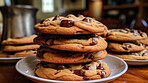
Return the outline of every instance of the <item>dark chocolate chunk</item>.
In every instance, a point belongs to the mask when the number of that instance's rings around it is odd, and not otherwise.
[[[44,19],[40,22],[40,24],[44,24],[43,23],[45,20],[46,22],[51,20],[47,19]]]
[[[136,30],[132,30],[129,32],[132,32],[136,37],[137,35],[138,34]]]
[[[130,32],[130,29],[127,28],[123,29],[127,31],[127,33]]]
[[[146,45],[142,44],[143,47],[146,48]]]
[[[95,39],[92,39],[92,43],[91,41],[90,45],[96,45],[97,43]]]
[[[87,18],[85,18],[81,21],[84,21],[90,23],[91,19]]]
[[[85,75],[85,71],[81,69],[79,70],[74,70],[74,74],[78,75],[79,76],[84,76]]]
[[[89,54],[88,57],[88,59],[93,59],[95,57],[91,54]]]
[[[105,71],[101,71],[101,78],[104,78],[106,73]]]
[[[83,79],[85,80],[89,80],[89,77],[84,76]]]
[[[125,44],[125,47],[122,47],[126,50],[127,50],[132,47],[130,46],[132,45],[127,44]]]
[[[44,19],[40,22],[40,24],[44,24],[42,23],[46,20]]]
[[[97,68],[98,69],[104,70],[104,67],[103,69],[101,62]]]
[[[55,75],[59,73],[61,71],[57,71],[55,74]]]
[[[83,69],[88,70],[89,70],[89,66],[85,65],[83,68]]]
[[[53,21],[56,20],[60,20],[59,15],[56,15],[53,20]]]
[[[67,68],[63,65],[60,65],[56,68],[59,70],[60,70]]]
[[[72,27],[74,25],[74,21],[70,20],[62,20],[60,24],[61,27]]]

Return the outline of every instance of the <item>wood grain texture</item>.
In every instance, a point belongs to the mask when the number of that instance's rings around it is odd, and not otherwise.
[[[113,81],[109,83],[148,83],[148,65],[143,65],[145,66],[129,66],[129,68],[127,72]],[[15,68],[15,64],[4,64],[0,63],[0,83],[35,83],[30,80],[26,78],[17,72]]]

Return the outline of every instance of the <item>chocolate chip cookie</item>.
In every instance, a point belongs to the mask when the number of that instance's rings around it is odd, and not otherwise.
[[[106,63],[98,61],[94,62],[93,62],[82,64],[56,64],[44,62],[40,62],[37,66],[35,70],[36,75],[42,78],[56,80],[71,81],[77,81],[92,80],[99,79],[107,77],[111,74],[111,72],[109,68]]]
[[[105,51],[93,52],[81,52],[65,51],[58,50],[47,48],[49,47],[44,48],[46,47],[41,47],[41,48],[37,50],[37,55],[36,57],[42,61],[54,63],[61,63],[65,64],[74,63],[84,63],[88,62],[95,61],[105,58],[107,56],[107,52],[104,50]]]
[[[143,44],[144,47],[145,45],[145,47],[148,51],[148,37],[147,39],[137,40],[137,42]]]
[[[81,39],[67,39],[67,36],[64,40],[64,37],[62,38],[57,39],[57,37],[53,39],[49,39],[53,36],[46,37],[44,36],[39,36],[35,38],[34,41],[34,42],[43,46],[48,46],[50,48],[62,50],[71,51],[76,51],[87,52],[85,51],[90,52],[92,52],[104,50],[107,48],[107,42],[101,37],[96,37],[88,38],[88,37]],[[73,37],[71,36],[71,38],[75,38]],[[78,38],[77,36],[76,38]]]
[[[135,42],[137,41],[129,42],[121,42],[121,41],[117,43],[116,42],[112,42],[108,43],[108,49],[112,51],[119,52],[130,52],[141,51],[145,49],[145,45],[144,47],[142,44]]]
[[[123,59],[136,60],[148,60],[148,50],[145,50],[137,52],[125,53],[108,53],[118,57]]]
[[[107,31],[107,27],[101,23],[97,21],[96,20],[89,17],[85,17],[81,15],[78,17],[77,17],[73,15],[68,15],[67,17],[57,16],[49,18],[48,18],[44,20],[40,23],[39,23],[34,26],[35,31],[38,32],[50,34],[57,34],[68,35],[83,34],[98,33]]]
[[[33,40],[36,36],[37,38],[37,35],[33,35],[31,36],[17,39],[12,39],[4,40],[2,41],[2,45],[14,45],[23,44],[27,44],[34,43]]]
[[[137,30],[123,29],[112,29],[108,30],[106,37],[108,40],[121,41],[135,41],[139,39],[146,39],[147,37],[146,33],[139,31],[141,30]]]
[[[18,46],[4,46],[3,51],[9,52],[16,51],[20,51],[27,50],[36,49],[40,47],[40,45],[32,44],[28,45],[24,45]]]
[[[33,50],[27,50],[15,52],[2,52],[1,50],[0,55],[0,57],[6,58],[19,57],[25,57],[29,56],[36,55],[36,51],[37,53],[36,49],[31,49]]]

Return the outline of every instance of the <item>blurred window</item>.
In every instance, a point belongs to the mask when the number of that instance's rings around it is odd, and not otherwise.
[[[54,0],[42,0],[42,12],[47,13],[54,12]]]

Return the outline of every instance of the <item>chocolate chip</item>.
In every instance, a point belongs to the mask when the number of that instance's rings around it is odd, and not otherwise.
[[[146,48],[146,45],[142,44],[143,47]]]
[[[60,65],[56,68],[59,70],[60,70],[67,68],[63,65]]]
[[[58,74],[60,71],[57,71],[54,75]]]
[[[130,46],[132,45],[127,44],[125,44],[125,47],[122,47],[126,50],[127,50],[132,47]]]
[[[103,69],[101,62],[97,68],[98,69],[104,70],[104,67]]]
[[[101,71],[101,78],[104,78],[106,73],[105,71]]]
[[[51,20],[47,19],[44,19],[40,22],[40,24],[44,24],[43,23],[45,20],[46,22]]]
[[[143,37],[143,33],[141,33],[143,32],[139,33],[141,37]]]
[[[83,79],[85,80],[89,80],[89,77],[84,76]]]
[[[138,31],[134,30],[129,31],[131,32],[136,36],[137,36],[137,32]]]
[[[95,39],[92,39],[92,43],[91,41],[90,45],[96,45],[97,43]]]
[[[42,23],[46,20],[44,19],[40,22],[40,24],[44,24]]]
[[[89,56],[88,59],[93,59],[95,57],[91,54],[87,55]]]
[[[53,20],[53,21],[56,20],[60,20],[59,15],[56,15]]]
[[[128,32],[130,32],[130,29],[126,28],[124,30]]]
[[[62,20],[60,24],[61,27],[72,27],[74,25],[74,21],[70,20]]]
[[[84,21],[90,23],[91,19],[87,18],[85,18],[81,21]]]
[[[82,68],[88,70],[89,70],[89,66],[86,65]]]
[[[141,30],[138,30],[139,35],[143,37],[143,34]]]
[[[85,75],[85,71],[81,69],[79,70],[74,70],[74,74],[78,75],[79,76],[84,76]]]

